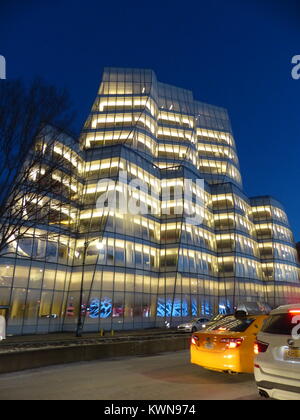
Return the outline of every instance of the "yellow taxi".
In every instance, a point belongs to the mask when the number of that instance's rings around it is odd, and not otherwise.
[[[192,334],[190,350],[191,354],[191,363],[195,364],[207,369],[221,372],[234,373],[254,373],[254,353],[253,349],[257,334],[260,332],[264,321],[268,315],[248,315],[244,312],[233,315],[228,315],[207,328],[206,330]]]

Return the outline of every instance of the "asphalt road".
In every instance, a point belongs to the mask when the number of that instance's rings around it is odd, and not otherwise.
[[[246,400],[259,399],[252,375],[243,375],[231,376],[220,373],[207,371],[189,363],[189,351],[184,351],[141,357],[130,357],[56,366],[23,372],[0,375],[0,400],[12,400],[16,399],[27,400],[31,399],[36,400],[88,399],[107,400],[205,400],[221,399],[226,400]]]

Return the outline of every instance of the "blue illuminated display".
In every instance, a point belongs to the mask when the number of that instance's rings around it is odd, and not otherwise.
[[[208,301],[204,301],[202,304],[202,314],[205,315],[209,316],[212,315],[213,311],[213,309],[212,304]]]
[[[231,305],[229,301],[227,300],[223,300],[225,301],[221,301],[219,305],[219,313],[223,315],[226,315],[231,313]]]
[[[197,301],[196,299],[192,299],[192,316],[195,316],[195,318],[198,314],[198,308]]]
[[[89,313],[89,317],[93,319],[98,318],[108,318],[111,316],[112,312],[112,301],[109,297],[104,297],[100,302],[100,299],[93,299],[90,304]]]
[[[167,299],[159,298],[157,302],[157,316],[160,317],[179,317],[183,316],[184,317],[189,316],[189,313],[187,300],[181,300],[177,298],[174,299],[174,302],[171,298]]]

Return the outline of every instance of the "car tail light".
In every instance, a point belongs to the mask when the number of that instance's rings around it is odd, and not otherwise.
[[[191,344],[198,345],[199,341],[199,338],[196,336],[192,336],[191,340]]]
[[[260,341],[256,341],[254,345],[254,351],[255,355],[257,355],[261,353],[265,353],[267,350],[269,346],[269,344],[268,344]]]
[[[219,341],[222,343],[226,343],[227,350],[228,349],[235,349],[241,346],[244,340],[243,338],[224,338]]]
[[[289,313],[293,315],[300,315],[300,309],[292,309],[288,311],[290,312]]]

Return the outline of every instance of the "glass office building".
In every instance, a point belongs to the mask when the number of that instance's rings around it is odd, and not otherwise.
[[[52,157],[63,156],[66,167],[55,176],[63,184],[60,194],[49,198],[49,209],[45,222],[30,230],[26,237],[10,245],[7,256],[0,258],[0,307],[7,307],[8,333],[19,334],[74,330],[78,318],[80,293],[84,294],[81,309],[85,331],[91,331],[158,327],[168,322],[173,325],[197,316],[229,311],[240,302],[267,302],[272,306],[300,301],[299,267],[292,233],[282,204],[269,196],[249,198],[244,194],[236,149],[228,114],[225,109],[196,101],[191,91],[160,83],[152,70],[107,68],[104,72],[97,96],[79,139],[62,136],[52,151]],[[39,138],[35,147],[41,147]],[[33,181],[39,178],[35,173]]]

